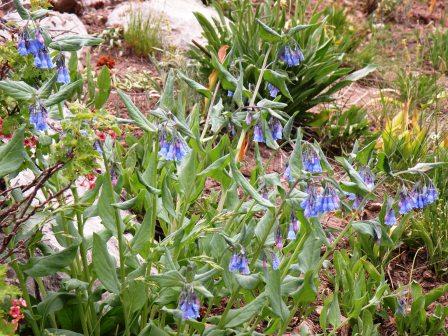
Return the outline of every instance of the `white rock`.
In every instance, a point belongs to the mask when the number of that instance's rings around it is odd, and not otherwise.
[[[73,35],[87,36],[88,34],[87,30],[85,26],[81,20],[74,14],[55,12],[57,11],[49,11],[48,15],[39,21],[40,26],[47,30],[49,32],[53,39],[64,36]],[[26,21],[22,20],[16,11],[4,15],[4,19],[7,21],[11,21],[15,22],[18,26],[24,26],[26,23]]]
[[[165,36],[167,43],[182,49],[186,49],[193,39],[199,42],[204,42],[202,35],[202,28],[194,15],[195,11],[201,13],[208,19],[214,17],[219,18],[218,14],[214,9],[204,6],[200,0],[149,0],[142,2],[126,2],[119,5],[109,14],[108,20],[106,26],[111,27],[121,26],[126,29],[129,24],[131,16],[131,12],[141,13],[143,18],[151,18],[160,19],[163,26],[162,30]]]

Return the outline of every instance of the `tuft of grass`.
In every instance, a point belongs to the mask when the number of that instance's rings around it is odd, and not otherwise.
[[[431,46],[428,48],[429,52],[429,59],[433,67],[440,72],[448,74],[448,31],[443,32],[441,31],[436,31],[430,35]]]
[[[144,14],[140,11],[131,10],[130,21],[128,26],[124,32],[124,40],[134,51],[138,56],[146,56],[152,54],[163,45],[162,36],[162,18],[151,15]]]

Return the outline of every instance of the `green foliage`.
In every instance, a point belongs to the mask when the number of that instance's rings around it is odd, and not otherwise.
[[[441,31],[436,31],[430,34],[429,38],[430,44],[428,47],[429,60],[430,60],[434,68],[445,74],[448,73],[448,31],[445,30],[445,32]]]
[[[264,80],[278,87],[282,94],[281,101],[287,104],[284,110],[289,116],[293,116],[298,122],[310,122],[319,114],[307,113],[312,107],[332,100],[332,95],[346,86],[372,72],[375,67],[367,67],[353,76],[347,75],[353,70],[343,67],[343,52],[352,47],[341,42],[337,27],[344,26],[346,22],[340,22],[340,12],[330,12],[331,23],[324,22],[324,18],[327,12],[312,12],[307,22],[300,22],[297,16],[287,25],[292,28],[285,30],[285,10],[279,6],[252,5],[250,1],[242,1],[232,12],[229,23],[215,19],[211,22],[200,14],[195,15],[202,26],[208,43],[206,47],[196,46],[191,51],[191,56],[200,62],[202,71],[208,76],[213,69],[218,73],[223,88],[222,97],[228,93],[224,90],[234,91],[236,87],[236,77],[244,76],[244,88],[248,87],[256,82],[264,61],[264,55],[269,52],[267,62],[269,69],[264,71]],[[277,63],[282,46],[293,45],[297,43],[303,51],[305,59],[300,65],[288,68]],[[222,66],[218,61],[219,49],[225,45],[229,46],[228,54]],[[267,93],[266,85],[262,85],[262,92]],[[298,12],[305,9],[301,7],[296,9]],[[262,23],[257,17],[264,18]],[[269,42],[269,48],[263,41]]]
[[[124,32],[124,40],[134,51],[137,55],[146,56],[153,54],[162,46],[162,30],[163,24],[161,16],[157,17],[153,15],[145,16],[148,14],[143,14],[140,10],[131,9],[130,21]]]

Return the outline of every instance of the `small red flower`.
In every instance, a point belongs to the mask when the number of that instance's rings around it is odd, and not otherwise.
[[[38,143],[37,139],[34,135],[29,137],[24,140],[24,145],[27,147],[32,148],[36,147],[37,143]]]
[[[115,64],[115,60],[111,57],[106,55],[101,55],[98,60],[97,62],[97,66],[100,66],[98,67],[105,65],[110,69],[114,68]]]

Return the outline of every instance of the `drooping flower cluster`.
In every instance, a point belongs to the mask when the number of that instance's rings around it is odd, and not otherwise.
[[[322,169],[319,156],[315,149],[310,146],[307,146],[304,150],[302,154],[302,159],[303,165],[305,170],[311,173],[322,173]]]
[[[239,273],[245,275],[246,275],[250,274],[249,263],[248,265],[248,260],[244,252],[244,250],[242,250],[238,253],[234,253],[231,258],[229,265],[229,271],[235,273]]]
[[[37,132],[38,131],[43,131],[47,130],[48,126],[47,124],[48,112],[44,105],[40,102],[35,103],[37,104],[31,105],[29,107],[29,111],[30,113],[29,118],[29,122],[33,125]]]
[[[293,47],[287,45],[287,46],[282,47],[282,48],[279,54],[279,59],[283,62],[289,67],[293,67],[298,65],[302,62],[304,61],[304,56],[301,50],[297,45]]]
[[[268,126],[269,124],[269,130],[273,139],[274,140],[281,140],[282,138],[283,131],[283,127],[280,121],[276,118],[271,118],[269,121]],[[265,137],[263,133],[263,128],[261,124],[262,123],[257,123],[254,127],[254,132],[253,141],[258,142],[265,143],[266,141]]]
[[[413,205],[414,209],[422,209],[427,206],[435,202],[438,197],[438,193],[431,181],[428,185],[424,184],[417,183],[413,189],[412,192]]]
[[[188,146],[183,138],[178,135],[172,136],[168,139],[166,132],[162,131],[159,137],[159,141],[160,149],[158,154],[162,158],[168,161],[180,161],[192,150]]]
[[[283,176],[285,179],[286,180],[290,183],[294,182],[294,177],[293,177],[291,172],[291,168],[289,164],[287,164],[284,171]]]
[[[193,288],[187,287],[182,290],[179,299],[178,307],[182,312],[182,317],[184,320],[191,319],[195,319],[200,317],[199,309],[200,307],[200,303],[198,298]]]
[[[54,65],[49,54],[47,47],[45,46],[44,39],[40,30],[41,29],[35,29],[34,32],[30,32],[27,27],[25,28],[18,43],[17,47],[18,53],[22,56],[33,55],[34,59],[34,63],[37,68],[44,69],[50,69],[54,67]],[[34,38],[30,37],[34,34]]]
[[[308,196],[302,201],[301,206],[304,211],[304,216],[308,218],[315,217],[325,213],[334,211],[340,208],[340,200],[338,195],[335,189],[331,186],[327,185],[324,189],[323,193],[319,193],[319,191],[316,187],[310,186],[307,188],[307,192]]]

